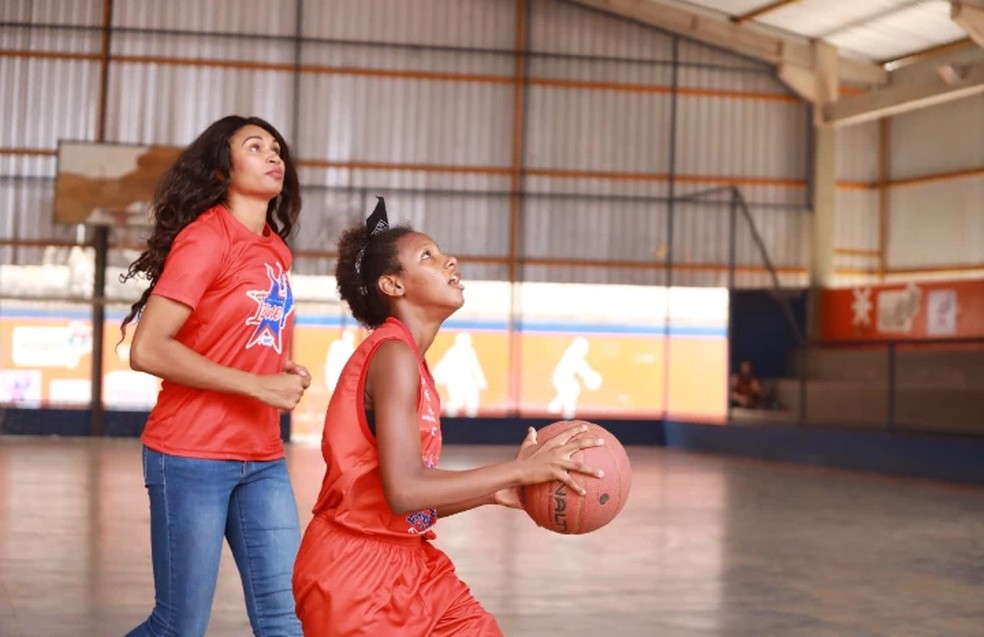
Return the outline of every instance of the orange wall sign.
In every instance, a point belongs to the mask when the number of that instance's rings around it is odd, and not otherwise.
[[[984,336],[984,281],[927,282],[870,286],[825,290],[821,298],[821,337],[825,340],[924,339],[939,339]]]

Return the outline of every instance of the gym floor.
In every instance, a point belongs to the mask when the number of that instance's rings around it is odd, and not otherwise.
[[[559,536],[537,527],[521,512],[488,506],[440,521],[436,543],[453,558],[462,577],[509,637],[696,637],[715,636],[850,637],[981,637],[984,633],[984,487],[980,487],[695,454],[654,447],[630,447],[634,482],[627,506],[616,520],[601,530],[582,536]],[[148,505],[141,474],[138,439],[46,438],[0,436],[0,634],[4,637],[120,636],[147,617],[153,602]],[[225,550],[208,635],[218,637],[250,635],[238,574],[229,551]],[[287,451],[303,527],[307,522],[324,471],[319,448],[294,444]],[[446,446],[442,462],[444,468],[464,468],[510,458],[515,449],[496,446]]]

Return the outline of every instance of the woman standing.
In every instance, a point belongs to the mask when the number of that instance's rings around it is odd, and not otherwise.
[[[299,184],[287,145],[278,130],[261,119],[229,116],[216,121],[189,145],[161,179],[153,203],[155,222],[147,249],[130,267],[123,280],[143,276],[151,283],[124,320],[121,330],[139,316],[130,354],[131,368],[163,378],[162,388],[142,435],[144,475],[150,501],[152,555],[156,595],[150,618],[128,634],[198,636],[206,633],[224,538],[228,540],[241,575],[249,618],[255,635],[301,635],[291,593],[291,572],[299,541],[299,523],[280,433],[280,411],[293,409],[311,380],[308,371],[287,359],[295,310],[289,279],[292,257],[284,241],[296,224],[300,207]]]

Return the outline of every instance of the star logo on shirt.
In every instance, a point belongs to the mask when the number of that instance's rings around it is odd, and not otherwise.
[[[244,323],[255,328],[245,347],[249,349],[256,345],[271,347],[279,354],[282,350],[282,331],[289,315],[293,312],[294,304],[289,280],[281,265],[277,262],[276,271],[268,264],[264,264],[270,284],[270,289],[249,291],[245,293],[259,305],[255,314]]]

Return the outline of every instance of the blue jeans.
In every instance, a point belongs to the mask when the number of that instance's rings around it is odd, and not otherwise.
[[[129,633],[127,637],[162,636],[196,637],[205,635],[212,605],[224,537],[228,540],[242,579],[248,615],[255,636],[301,636],[301,626],[296,616],[291,584],[293,566],[301,537],[295,499],[284,460],[261,462],[198,459],[163,454],[143,447],[144,478],[150,499],[152,560],[156,592],[154,609],[147,620]]]

